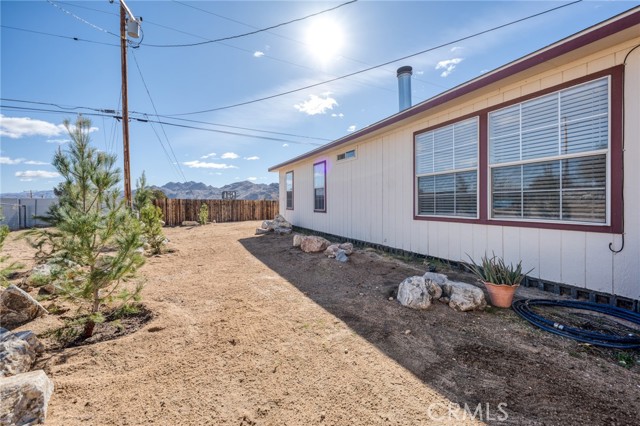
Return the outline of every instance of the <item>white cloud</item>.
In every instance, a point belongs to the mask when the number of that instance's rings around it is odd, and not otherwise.
[[[250,161],[254,160],[258,160],[261,158],[257,156],[251,156],[249,157],[244,157],[245,160],[249,160]]]
[[[215,155],[217,154],[213,152],[208,154],[207,154],[199,158],[204,159],[205,159],[213,157],[217,156]]]
[[[289,144],[286,143],[281,146],[285,148],[289,147]]]
[[[12,165],[19,164],[25,160],[22,158],[10,159],[12,158],[8,157],[0,156],[0,164]]]
[[[49,139],[45,141],[48,143],[57,144],[61,145],[64,144],[71,142],[71,140],[69,139]]]
[[[253,182],[258,180],[258,178],[256,177],[248,177],[247,179],[248,181],[252,181]]]
[[[253,55],[254,57],[259,58],[265,55],[265,53],[261,51],[255,51]]]
[[[22,178],[20,179],[19,180],[19,181],[24,182],[30,182],[35,180],[32,178]]]
[[[347,130],[349,132],[354,132],[356,130],[356,126],[354,125],[352,125],[348,127]]]
[[[236,159],[240,156],[237,154],[232,152],[228,152],[223,154],[222,153],[221,159]]]
[[[446,77],[451,74],[458,64],[463,61],[463,58],[454,58],[452,59],[444,60],[437,63],[436,67],[435,68],[436,70],[440,69],[444,69],[445,70],[441,73],[441,77]]]
[[[455,52],[463,49],[463,47],[459,46],[455,46],[450,49],[450,52]]]
[[[67,130],[63,124],[54,124],[46,121],[34,119],[27,117],[6,117],[0,113],[0,136],[3,136],[14,139],[31,136],[43,136],[52,137],[67,133]],[[99,129],[95,127],[91,127],[88,132],[93,132]],[[70,125],[70,130],[74,131],[74,126]]]
[[[15,177],[28,178],[55,178],[61,176],[57,172],[53,172],[38,170],[28,170],[24,171],[20,171],[15,173]]]
[[[24,158],[20,158],[12,159],[10,157],[6,157],[2,156],[1,158],[0,156],[0,164],[12,165],[21,164],[21,163],[29,165],[47,165],[50,163],[40,161],[30,160],[25,160]]]
[[[344,114],[342,113],[337,113],[339,114],[333,113],[332,112],[331,117],[338,118],[343,118],[344,116]]]
[[[315,95],[310,95],[310,99],[306,101],[299,104],[294,105],[294,108],[309,115],[324,114],[328,110],[333,109],[333,107],[338,105],[337,101],[333,98],[329,97],[329,93],[325,93],[323,98],[319,97]]]
[[[200,162],[202,161],[194,160],[196,161],[183,162],[184,165],[190,168],[201,168],[222,169],[226,169],[237,168],[236,166],[220,163]]]

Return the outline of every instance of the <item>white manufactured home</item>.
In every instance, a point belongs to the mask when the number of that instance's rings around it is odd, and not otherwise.
[[[454,261],[477,260],[486,253],[503,256],[509,263],[522,260],[525,270],[534,268],[528,281],[571,292],[574,296],[609,297],[609,303],[631,304],[637,310],[640,294],[640,8],[635,8],[400,112],[352,134],[270,168],[280,174],[280,211],[295,226],[358,241]],[[404,67],[398,70],[401,86],[411,68]]]

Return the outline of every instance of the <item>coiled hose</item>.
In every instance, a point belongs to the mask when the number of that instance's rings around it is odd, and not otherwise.
[[[512,305],[513,311],[532,324],[546,331],[575,340],[597,346],[620,349],[640,349],[640,336],[635,333],[630,333],[625,336],[596,332],[561,324],[548,319],[534,312],[531,308],[535,306],[544,306],[561,307],[593,311],[624,320],[640,326],[640,314],[624,309],[612,306],[594,303],[568,300],[525,299],[515,301]]]

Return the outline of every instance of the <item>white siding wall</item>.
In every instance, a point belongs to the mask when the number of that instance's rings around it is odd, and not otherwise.
[[[633,298],[640,298],[640,136],[640,48],[628,57],[625,72],[624,230],[624,250],[616,255],[609,250],[609,243],[618,250],[622,243],[621,236],[611,234],[414,220],[413,132],[462,116],[469,113],[621,64],[632,47],[640,43],[640,37],[602,51],[466,101],[451,108],[420,116],[405,126],[323,154],[319,157],[280,170],[281,210],[294,225],[324,232],[452,260],[466,260],[468,255],[477,260],[486,252],[504,256],[509,263],[522,259],[525,269],[535,268],[531,275],[543,279]],[[327,159],[327,213],[313,213],[313,163]],[[285,209],[284,173],[294,169],[295,207],[293,211]],[[336,155],[354,148],[358,158],[336,162]]]

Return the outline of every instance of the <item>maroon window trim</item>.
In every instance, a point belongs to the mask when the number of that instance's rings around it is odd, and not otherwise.
[[[286,201],[285,199],[286,209],[289,210],[294,210],[294,185],[295,187],[294,178],[294,171],[289,171],[285,173],[285,193]],[[291,177],[291,205],[290,208],[288,202],[288,198],[287,181],[287,177],[290,173]]]
[[[413,137],[413,175],[414,197],[413,216],[414,220],[478,224],[486,225],[565,230],[604,233],[622,234],[623,230],[623,110],[624,94],[624,65],[620,65],[512,100],[424,129],[414,132]],[[609,201],[610,221],[609,225],[589,225],[565,223],[555,223],[488,219],[488,200],[491,195],[488,180],[488,113],[502,108],[599,78],[605,76],[611,76],[610,109],[610,148],[609,153],[611,168],[611,173],[609,181],[611,197]],[[420,216],[416,215],[417,189],[417,183],[415,165],[415,138],[418,134],[470,118],[479,115],[479,156],[478,160],[479,176],[478,188],[479,206],[479,219],[429,216]]]
[[[327,162],[328,161],[324,160],[313,164],[313,187],[314,191],[313,195],[314,203],[314,212],[322,213],[326,213],[327,211]],[[324,198],[323,209],[315,209],[315,170],[316,166],[321,164],[323,165],[324,187]]]

